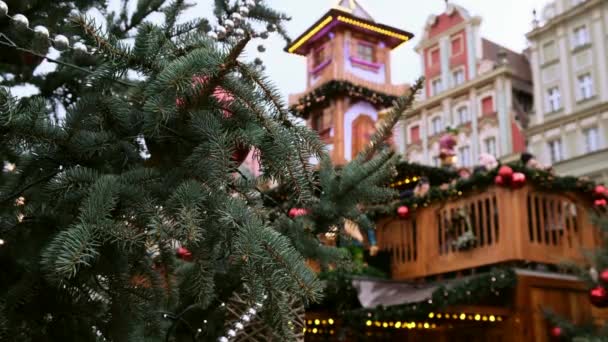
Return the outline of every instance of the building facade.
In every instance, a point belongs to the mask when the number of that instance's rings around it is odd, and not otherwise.
[[[608,0],[557,0],[549,3],[541,12],[542,22],[535,19],[533,30],[527,34],[530,45],[530,59],[534,82],[535,105],[527,135],[529,148],[544,164],[551,164],[557,173],[578,176],[588,176],[597,181],[608,182]]]
[[[401,136],[405,137],[400,150],[408,161],[430,165],[439,166],[439,139],[448,127],[458,129],[457,165],[467,167],[476,165],[480,153],[488,153],[507,160],[525,150],[524,128],[532,102],[532,86],[529,65],[525,56],[507,49],[491,41],[481,37],[480,31],[482,19],[477,16],[471,16],[467,10],[454,4],[448,4],[444,13],[430,16],[427,21],[421,42],[416,46],[426,80],[425,88],[401,128]]]
[[[327,145],[333,161],[338,165],[348,162],[361,150],[365,147],[374,131],[381,111],[390,106],[397,97],[405,94],[408,87],[404,85],[393,85],[391,81],[391,63],[390,52],[410,39],[413,35],[408,32],[377,23],[356,0],[341,0],[331,9],[286,48],[287,52],[303,56],[307,59],[307,86],[303,93],[291,95],[289,99],[291,109],[307,121],[308,126],[316,130]]]

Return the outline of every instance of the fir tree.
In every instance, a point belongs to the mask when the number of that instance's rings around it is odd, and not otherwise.
[[[70,16],[70,21],[93,51],[89,56],[65,55],[69,62],[92,68],[86,72],[68,65],[59,67],[56,75],[46,75],[46,83],[57,77],[73,85],[71,101],[61,98],[67,112],[65,121],[53,120],[55,92],[43,92],[38,96],[16,99],[7,87],[0,90],[0,155],[6,166],[0,177],[0,263],[0,339],[20,341],[175,341],[210,340],[247,333],[271,340],[293,340],[302,332],[295,324],[303,306],[321,299],[323,284],[304,261],[311,258],[325,265],[342,261],[345,256],[336,249],[322,245],[317,236],[342,225],[345,219],[357,222],[363,230],[373,226],[361,209],[368,204],[386,201],[396,194],[385,186],[398,158],[383,144],[422,84],[415,83],[409,96],[397,102],[366,148],[354,161],[336,171],[316,133],[294,121],[274,86],[251,64],[240,55],[248,42],[269,24],[283,34],[281,26],[286,17],[260,3],[250,3],[249,20],[240,23],[246,34],[231,36],[220,42],[208,38],[209,22],[205,18],[181,24],[178,16],[189,6],[183,1],[141,0],[134,14],[107,15],[106,29],[84,16]],[[264,176],[251,180],[238,173],[239,151],[256,148]],[[221,24],[244,4],[217,0],[215,14]],[[291,190],[285,204],[273,200],[262,188],[271,182]],[[163,22],[155,24],[142,20],[153,11],[164,12]],[[309,214],[293,218],[287,214],[291,206],[307,208]],[[321,161],[318,172],[310,162],[311,157]]]

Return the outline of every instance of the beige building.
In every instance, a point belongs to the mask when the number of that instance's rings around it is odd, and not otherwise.
[[[558,174],[588,176],[597,181],[608,182],[608,0],[555,0],[548,4],[541,13],[541,21],[535,19],[533,30],[527,34],[530,45],[530,61],[533,75],[535,104],[529,127],[526,133],[529,150],[537,156],[541,162],[552,165]]]

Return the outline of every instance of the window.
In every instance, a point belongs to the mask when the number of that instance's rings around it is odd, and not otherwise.
[[[561,96],[560,91],[558,87],[554,87],[547,90],[547,112],[553,112],[557,111],[562,108],[561,107]]]
[[[442,121],[440,117],[436,117],[432,119],[431,124],[431,135],[435,135],[440,133],[442,130]]]
[[[420,127],[417,125],[410,128],[410,142],[412,143],[416,143],[420,141]]]
[[[459,148],[458,156],[461,166],[465,167],[469,167],[473,165],[472,164],[471,151],[469,146],[466,146]]]
[[[431,50],[429,54],[429,64],[432,66],[438,65],[440,62],[440,55],[439,50],[440,49],[436,48],[432,50]]]
[[[357,57],[362,60],[369,62],[374,62],[374,50],[373,46],[369,44],[359,43],[357,46]]]
[[[462,106],[457,109],[456,114],[456,122],[459,126],[460,125],[467,123],[471,121],[469,110],[467,106]]]
[[[451,42],[451,54],[452,56],[456,56],[461,54],[463,49],[462,38],[460,37],[455,37],[457,38],[453,38]]]
[[[493,156],[497,156],[496,140],[493,136],[492,138],[488,138],[484,140],[484,148],[486,153],[491,155]]]
[[[314,65],[315,67],[320,65],[321,64],[326,61],[327,57],[327,52],[324,45],[314,51],[313,60]]]
[[[452,82],[454,86],[457,86],[465,82],[464,71],[463,69],[458,69],[460,70],[453,71],[452,74]]]
[[[590,43],[590,37],[589,32],[587,28],[587,26],[581,26],[574,29],[573,36],[573,47],[576,48],[583,46]]]
[[[588,128],[583,131],[585,140],[585,151],[586,153],[590,153],[598,150],[599,148],[599,132],[597,127],[590,127],[592,128]]]
[[[440,93],[443,89],[441,78],[437,78],[431,82],[432,88],[432,95],[436,95]]]
[[[590,74],[584,74],[586,75],[579,76],[578,79],[578,93],[577,95],[579,100],[585,100],[590,98],[594,95],[593,86],[593,82]]]
[[[556,45],[557,44],[553,41],[546,43],[543,46],[543,62],[548,62],[554,60],[558,57]]]
[[[494,112],[493,96],[489,96],[482,99],[482,114],[485,115],[493,114]]]
[[[548,144],[548,148],[549,150],[551,163],[555,163],[560,161],[564,159],[563,149],[562,147],[562,143],[560,139],[555,139],[557,140],[550,141]]]

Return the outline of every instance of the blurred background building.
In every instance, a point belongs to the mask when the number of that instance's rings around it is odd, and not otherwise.
[[[535,19],[532,31],[527,34],[530,44],[530,59],[534,83],[534,92],[535,104],[527,134],[529,150],[537,156],[541,162],[552,165],[558,174],[565,174],[579,176],[588,176],[596,181],[608,182],[608,0],[557,0],[549,3],[542,11],[540,19]]]

